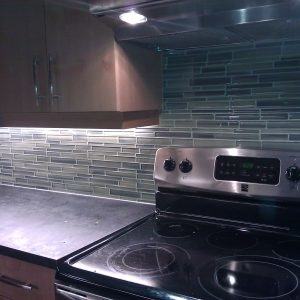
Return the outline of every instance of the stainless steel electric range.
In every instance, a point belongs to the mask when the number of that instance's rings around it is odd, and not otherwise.
[[[156,211],[152,216],[128,228],[109,237],[82,253],[76,255],[60,265],[56,283],[58,293],[62,299],[213,299],[231,300],[240,299],[300,299],[300,169],[300,153],[230,149],[170,148],[162,148],[157,151],[155,164],[154,177],[156,185]]]

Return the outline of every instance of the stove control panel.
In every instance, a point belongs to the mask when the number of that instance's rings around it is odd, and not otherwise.
[[[300,203],[300,151],[296,152],[272,150],[228,148],[192,148],[166,147],[158,150],[156,154],[154,170],[155,189],[166,188],[192,192],[219,193],[256,197],[266,200],[277,201],[275,200],[286,201],[295,200]]]
[[[263,184],[276,185],[279,183],[280,171],[280,160],[276,158],[265,158],[249,157],[227,156],[218,156],[216,159],[214,177],[218,180],[233,181],[254,183]]]

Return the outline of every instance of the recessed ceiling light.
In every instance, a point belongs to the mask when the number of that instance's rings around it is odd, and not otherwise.
[[[146,16],[140,14],[135,11],[129,11],[131,12],[127,12],[120,15],[119,18],[123,21],[129,24],[134,25],[147,22],[147,17],[144,17]]]

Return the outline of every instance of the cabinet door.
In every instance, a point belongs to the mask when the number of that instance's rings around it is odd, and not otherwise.
[[[114,36],[112,30],[101,22],[100,19],[92,15],[87,11],[66,7],[49,0],[46,3],[46,18],[47,42],[51,93],[50,98],[51,104],[51,111],[68,112],[116,111],[116,87],[114,53]]]
[[[1,112],[35,112],[45,109],[46,91],[46,76],[45,53],[46,50],[45,37],[44,3],[40,0],[0,0],[0,90],[1,94],[0,109]]]

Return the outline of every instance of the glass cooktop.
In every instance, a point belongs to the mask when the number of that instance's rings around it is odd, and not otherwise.
[[[71,263],[71,267],[75,270],[80,270],[87,280],[98,282],[104,282],[117,289],[122,289],[122,284],[143,296],[158,298],[163,294],[169,295],[169,299],[220,299],[224,300],[247,299],[300,299],[300,289],[299,285],[300,271],[300,238],[264,231],[196,221],[179,221],[171,218],[161,217],[152,217],[144,223]]]

